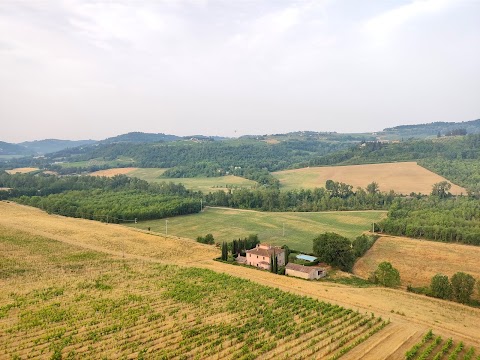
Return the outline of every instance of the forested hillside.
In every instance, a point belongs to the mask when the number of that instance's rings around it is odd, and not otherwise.
[[[0,155],[31,155],[33,152],[25,147],[20,145],[0,141]]]
[[[384,138],[407,139],[412,137],[419,138],[456,135],[473,134],[480,133],[480,119],[476,120],[459,122],[435,122],[426,124],[406,125],[402,125],[384,129],[383,131],[378,133],[378,136]]]

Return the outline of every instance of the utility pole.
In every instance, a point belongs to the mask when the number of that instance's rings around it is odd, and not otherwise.
[[[373,221],[372,226],[372,233],[375,233],[375,224]]]
[[[168,233],[168,219],[166,219],[165,222],[165,234],[167,237]]]

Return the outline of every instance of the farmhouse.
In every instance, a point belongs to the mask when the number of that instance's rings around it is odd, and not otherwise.
[[[324,267],[316,266],[306,266],[292,263],[288,263],[285,268],[285,275],[292,276],[307,279],[309,280],[318,279],[326,276],[328,270]]]
[[[246,251],[246,264],[267,270],[270,270],[270,261],[272,257],[276,257],[278,266],[285,266],[285,250],[279,247],[272,246],[267,244],[259,244],[255,248]]]

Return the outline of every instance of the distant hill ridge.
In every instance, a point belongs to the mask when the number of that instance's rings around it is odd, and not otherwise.
[[[90,145],[97,142],[94,140],[79,140],[75,141],[71,140],[49,139],[41,140],[28,141],[17,144],[23,146],[32,152],[41,155],[58,151],[68,148],[72,148],[81,146]]]

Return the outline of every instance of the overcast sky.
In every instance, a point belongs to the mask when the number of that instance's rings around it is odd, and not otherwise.
[[[11,142],[48,138],[75,139],[99,139],[132,131],[235,136],[246,134],[267,134],[301,130],[349,132],[376,131],[390,126],[438,121],[465,121],[480,118],[480,0],[346,0],[286,1],[273,0],[176,1],[84,1],[0,0],[0,140]]]

